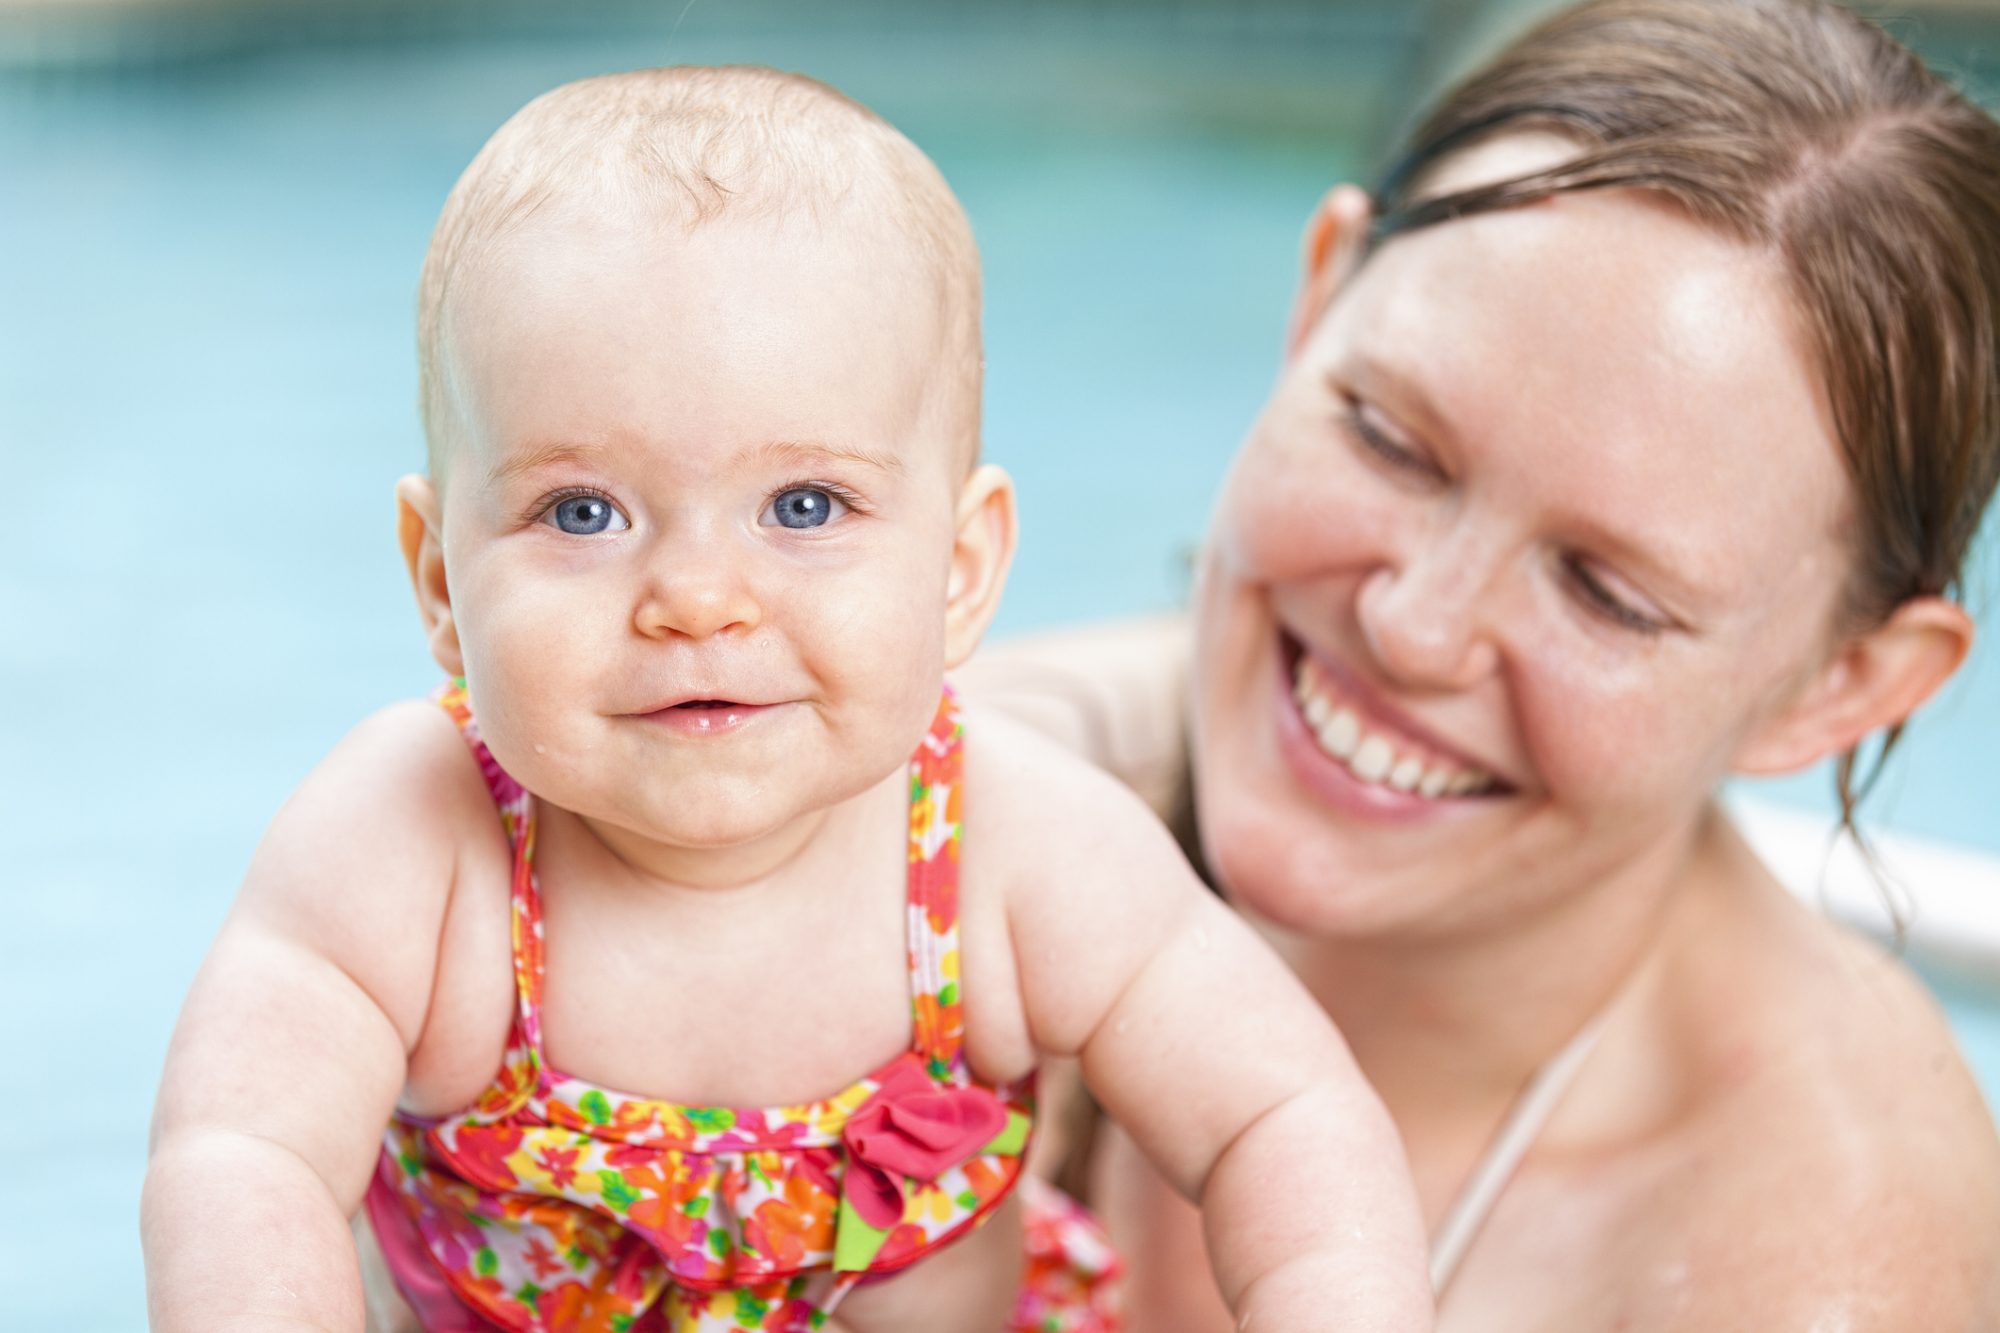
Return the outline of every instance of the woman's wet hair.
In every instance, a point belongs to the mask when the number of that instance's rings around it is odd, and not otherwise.
[[[1563,11],[1521,37],[1450,92],[1420,124],[1377,193],[1376,239],[1565,192],[1632,186],[1668,196],[1700,221],[1777,257],[1818,360],[1854,497],[1851,519],[1852,574],[1835,631],[1845,635],[1875,626],[1910,597],[1959,594],[1967,554],[2000,474],[2000,124],[1877,26],[1822,0],[1598,0]],[[1578,156],[1548,170],[1446,193],[1429,188],[1440,167],[1463,150],[1501,134],[1540,131],[1574,138]],[[1864,779],[1855,750],[1841,756],[1836,776],[1843,826],[1864,850],[1854,819],[1901,727],[1886,734]]]

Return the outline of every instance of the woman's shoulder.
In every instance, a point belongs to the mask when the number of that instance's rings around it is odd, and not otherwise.
[[[1696,941],[1679,979],[1685,1002],[1670,1013],[1689,1061],[1678,1114],[1663,1121],[1664,1173],[1645,1228],[1663,1251],[1684,1249],[1688,1326],[1708,1326],[1703,1315],[1732,1326],[1803,1327],[1839,1315],[1845,1328],[1972,1328],[2000,1308],[2000,1137],[1937,1006],[1910,971],[1878,946],[1799,904],[1767,880],[1745,885],[1735,927]]]

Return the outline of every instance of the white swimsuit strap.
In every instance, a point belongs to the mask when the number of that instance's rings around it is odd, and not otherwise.
[[[1511,1108],[1467,1182],[1440,1225],[1431,1245],[1430,1276],[1434,1293],[1441,1296],[1519,1164],[1553,1114],[1602,1034],[1608,1015],[1608,1006],[1573,1036],[1566,1045],[1536,1070]]]

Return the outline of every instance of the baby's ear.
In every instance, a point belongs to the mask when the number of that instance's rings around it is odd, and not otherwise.
[[[962,487],[956,513],[956,533],[947,588],[945,649],[947,669],[955,668],[970,657],[996,611],[1016,545],[1017,529],[1012,481],[1003,469],[989,463],[976,468]]]
[[[452,610],[444,557],[441,506],[435,486],[427,476],[410,474],[397,482],[398,534],[430,649],[439,666],[454,678],[464,674],[462,654]]]
[[[1847,752],[1871,734],[1902,724],[1955,672],[1970,650],[1974,625],[1964,609],[1944,598],[1926,595],[1905,602],[1881,625],[1842,644],[1785,709],[1762,725],[1736,754],[1734,768],[1744,774],[1773,774],[1795,771],[1822,758]]]

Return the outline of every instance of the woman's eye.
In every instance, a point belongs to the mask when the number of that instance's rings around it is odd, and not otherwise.
[[[1645,634],[1659,634],[1667,628],[1666,624],[1650,615],[1635,608],[1615,592],[1585,564],[1579,561],[1571,561],[1568,566],[1570,578],[1589,609],[1617,625]]]
[[[815,487],[795,487],[781,492],[773,500],[759,521],[765,526],[775,525],[793,529],[804,529],[822,526],[849,509],[844,501],[826,489]]]
[[[629,528],[629,522],[608,500],[596,495],[573,495],[560,500],[548,509],[544,520],[566,533],[574,535],[594,535]]]
[[[1435,477],[1440,475],[1439,470],[1430,460],[1401,441],[1376,420],[1363,404],[1350,400],[1344,414],[1347,427],[1366,449],[1391,467]]]

